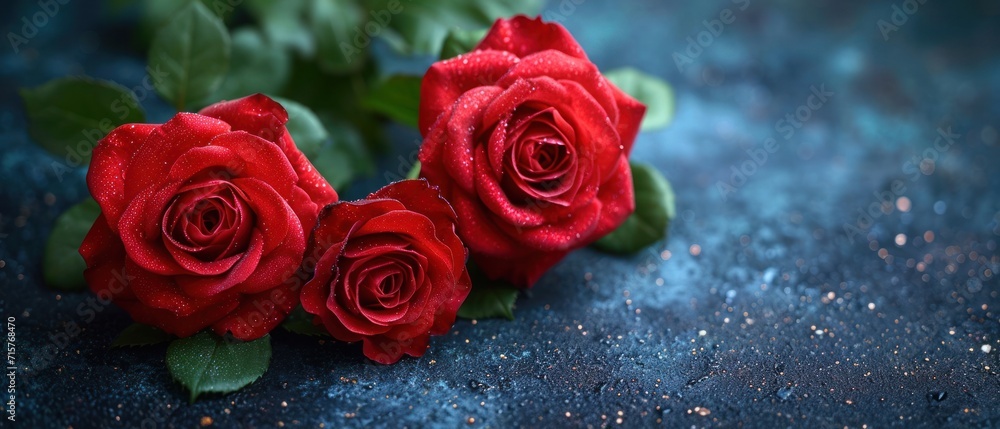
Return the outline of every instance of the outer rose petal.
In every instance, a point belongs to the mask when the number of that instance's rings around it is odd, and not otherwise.
[[[519,57],[524,57],[530,54],[546,50],[556,50],[581,59],[587,59],[586,54],[570,33],[561,25],[553,23],[544,23],[540,17],[530,18],[523,15],[519,15],[508,19],[498,19],[481,42],[477,45],[476,50],[483,50],[488,49],[505,51],[513,53]]]
[[[126,124],[115,129],[99,142],[94,150],[87,176],[88,187],[108,221],[112,231],[117,231],[117,221],[127,205],[124,194],[125,188],[125,172],[131,159],[131,155],[148,137],[158,126],[151,124]]]
[[[491,279],[505,279],[516,285],[525,285],[529,287],[537,282],[546,271],[564,258],[570,252],[566,251],[532,252],[525,251],[510,259],[504,259],[477,254],[473,254],[473,259],[483,272]]]
[[[601,238],[620,226],[635,209],[634,189],[632,183],[631,170],[627,158],[622,156],[615,173],[602,185],[597,197],[602,203],[602,209],[598,223],[587,244]]]
[[[385,338],[381,336],[371,337],[364,338],[363,351],[366,357],[382,364],[392,364],[398,361],[404,354],[415,357],[419,357],[423,355],[427,348],[429,343],[429,334],[422,334],[411,338],[407,338],[402,340],[393,338]]]
[[[418,122],[420,131],[426,134],[441,115],[451,110],[456,100],[471,89],[490,86],[499,79],[515,64],[520,60],[512,54],[504,51],[475,51],[433,64],[422,79]]]
[[[279,103],[264,95],[259,93],[235,100],[219,102],[202,109],[199,114],[221,120],[229,124],[234,131],[244,131],[277,144],[278,141],[285,132],[285,125],[289,119],[286,111]]]
[[[458,186],[471,193],[474,189],[473,174],[468,167],[472,162],[476,145],[476,135],[473,131],[479,129],[482,125],[483,115],[490,99],[501,92],[501,88],[495,87],[485,87],[465,93],[456,103],[456,107],[447,118],[443,116],[441,121],[435,124],[435,127],[444,127],[446,139],[442,144],[442,159],[433,159],[421,153],[421,160],[427,159],[430,164],[429,169],[442,168],[454,179]]]
[[[646,111],[646,106],[631,96],[627,94],[608,80],[608,85],[613,88],[614,96],[619,108],[620,115],[617,129],[622,143],[625,147],[625,152],[626,156],[630,154],[635,139],[639,132],[642,119]]]
[[[127,288],[128,280],[124,272],[124,267],[126,255],[124,246],[121,241],[110,227],[103,213],[97,219],[85,237],[79,251],[87,265],[84,275],[91,290],[99,295],[103,293],[109,294],[116,299],[121,295],[125,295],[130,299],[135,299],[134,294]]]
[[[338,195],[333,188],[311,163],[308,159],[295,145],[290,135],[287,132],[280,140],[279,144],[282,148],[288,160],[291,164],[299,178],[297,185],[308,194],[309,198],[320,207],[338,201]]]
[[[284,319],[299,302],[296,283],[292,281],[286,281],[275,288],[245,297],[236,309],[230,313],[226,317],[212,325],[212,329],[221,336],[230,331],[237,338],[243,340],[250,340],[262,337],[283,321]]]
[[[149,307],[137,301],[115,302],[128,312],[136,322],[157,327],[164,331],[179,337],[185,337],[193,335],[208,326],[222,314],[227,314],[233,311],[239,303],[233,299],[208,307],[184,316],[180,316],[172,311]]]

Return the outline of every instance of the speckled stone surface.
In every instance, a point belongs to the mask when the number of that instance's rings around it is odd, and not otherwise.
[[[385,367],[365,361],[358,347],[274,332],[272,367],[261,379],[234,395],[205,397],[193,405],[164,368],[165,346],[110,351],[108,344],[130,320],[116,307],[87,313],[89,293],[59,294],[42,286],[40,258],[55,216],[87,194],[81,170],[57,177],[49,167],[54,158],[30,143],[16,89],[67,74],[83,73],[135,87],[143,77],[144,55],[129,44],[130,21],[104,19],[94,1],[70,1],[16,56],[7,45],[0,52],[0,313],[16,319],[18,358],[33,368],[17,374],[17,423],[24,427],[238,427],[438,426],[443,427],[588,426],[919,427],[1000,425],[1000,250],[1000,137],[1000,44],[999,7],[995,1],[926,1],[885,39],[878,25],[906,2],[717,0],[697,2],[555,0],[545,16],[562,20],[603,70],[630,65],[670,80],[677,93],[677,117],[670,129],[641,134],[633,156],[664,171],[678,195],[678,213],[669,240],[633,257],[612,257],[590,250],[576,251],[517,301],[516,320],[459,321],[449,335],[434,339],[426,356]],[[21,18],[39,10],[36,1],[4,2],[0,31],[20,31]],[[734,20],[700,50],[684,51],[727,8]],[[399,155],[413,151],[414,132],[390,126]],[[170,110],[153,96],[142,101],[153,121],[166,120]],[[358,183],[346,196],[355,198],[381,185],[381,175]],[[391,67],[420,71],[427,63],[410,60]],[[380,168],[395,172],[397,156],[387,156]],[[814,87],[834,94],[810,100]],[[691,60],[679,70],[675,51]],[[844,224],[860,229],[849,240]],[[723,198],[719,182],[733,186]],[[936,140],[948,127],[955,136]],[[51,362],[39,357],[55,350]]]

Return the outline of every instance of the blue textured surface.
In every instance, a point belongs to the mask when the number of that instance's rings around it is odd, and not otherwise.
[[[6,45],[0,58],[0,182],[0,271],[2,315],[16,317],[20,360],[31,360],[56,346],[57,358],[18,376],[18,421],[26,427],[193,427],[209,416],[216,426],[501,426],[605,426],[626,425],[783,427],[984,426],[1000,426],[1000,251],[1000,137],[1000,44],[1000,5],[990,1],[927,1],[885,40],[876,24],[905,2],[779,1],[628,2],[556,1],[547,8],[547,18],[561,18],[603,70],[630,65],[669,80],[678,94],[677,117],[669,130],[641,134],[633,156],[664,171],[677,193],[679,218],[672,224],[670,240],[632,257],[610,257],[587,249],[574,253],[519,299],[516,320],[459,321],[448,336],[435,338],[426,356],[383,367],[364,360],[360,348],[275,332],[273,366],[262,378],[237,394],[206,397],[192,405],[164,369],[164,346],[110,351],[107,345],[130,321],[118,308],[101,309],[91,321],[79,312],[90,294],[59,294],[42,286],[40,258],[55,216],[87,194],[81,170],[58,179],[48,165],[55,159],[30,143],[16,87],[36,85],[59,76],[84,73],[135,87],[143,77],[144,56],[128,44],[131,22],[101,20],[100,8],[82,0],[69,3],[17,56]],[[680,71],[673,58],[727,7],[735,19]],[[791,134],[778,121],[808,102],[812,86],[835,93]],[[34,0],[4,5],[2,31],[20,31],[20,18],[39,10]],[[874,203],[873,224],[851,242],[843,229]],[[754,172],[724,200],[717,183],[731,180],[732,166]],[[899,180],[906,200],[880,209],[877,197]],[[391,127],[398,155],[413,151],[414,132]],[[152,121],[166,120],[171,111],[151,96],[143,101]],[[380,173],[347,193],[356,197],[381,185]],[[952,144],[937,142],[939,127],[961,135]],[[771,136],[778,148],[761,163],[759,153]],[[381,169],[395,173],[397,156],[386,156]],[[82,333],[61,340],[69,324],[82,326]],[[421,69],[412,62],[395,67]]]

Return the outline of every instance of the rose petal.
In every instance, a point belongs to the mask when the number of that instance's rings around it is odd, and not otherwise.
[[[443,335],[447,333],[455,323],[457,312],[467,297],[471,289],[471,279],[464,264],[456,265],[456,282],[453,289],[450,293],[451,298],[445,301],[439,308],[434,317],[434,323],[430,331],[431,334],[438,335]]]
[[[473,252],[500,257],[521,252],[524,248],[504,232],[493,218],[492,214],[477,197],[465,194],[459,191],[452,194],[450,200],[460,220],[457,226],[459,235]]]
[[[558,23],[546,23],[539,17],[533,19],[519,14],[509,19],[498,19],[481,42],[477,45],[476,49],[490,49],[506,51],[513,53],[519,57],[523,57],[533,53],[548,50],[555,50],[582,59],[587,59],[585,52],[566,29]]]
[[[608,85],[612,87],[615,100],[618,105],[620,114],[617,129],[622,143],[625,147],[625,155],[630,154],[634,141],[640,130],[641,122],[646,111],[646,106],[631,96],[627,94],[608,80]]]
[[[257,221],[256,228],[263,239],[263,253],[268,254],[281,245],[296,247],[300,253],[304,248],[304,232],[298,217],[281,195],[267,183],[255,178],[236,178],[231,183],[246,195],[246,201],[252,210]],[[294,241],[288,241],[286,237],[292,238]]]
[[[619,161],[617,169],[601,187],[597,197],[601,202],[601,212],[598,223],[594,229],[590,241],[595,241],[619,227],[635,209],[635,202],[631,171],[627,158],[622,156]]]
[[[101,140],[94,149],[87,175],[87,182],[90,192],[98,203],[112,231],[117,231],[117,223],[127,204],[125,197],[125,172],[131,159],[132,154],[149,136],[156,129],[158,125],[146,124],[127,124],[118,127]]]
[[[154,326],[170,334],[180,337],[188,337],[206,328],[216,321],[222,315],[227,315],[237,307],[238,303],[235,299],[228,299],[183,316],[177,314],[169,310],[148,307],[137,301],[115,302],[127,311],[135,322],[148,325]]]
[[[423,77],[421,85],[420,104],[418,120],[420,130],[425,136],[441,115],[451,111],[453,105],[462,95],[475,88],[492,86],[495,81],[499,79],[515,64],[520,60],[510,52],[498,51],[475,51],[454,58],[434,63]]]
[[[141,266],[146,270],[161,275],[176,275],[188,272],[176,262],[164,245],[162,234],[162,221],[164,212],[168,209],[168,204],[176,195],[182,184],[177,182],[165,184],[160,190],[153,187],[148,188],[132,199],[118,222],[118,231],[125,247],[130,260]]]
[[[545,252],[521,252],[518,257],[505,259],[474,253],[472,256],[477,266],[491,279],[503,279],[523,288],[531,288],[545,272],[564,258],[570,252],[566,251],[547,251]]]
[[[260,269],[259,265],[263,264],[262,259],[262,253],[263,241],[258,234],[251,237],[248,248],[241,255],[233,256],[239,259],[226,272],[216,276],[180,275],[174,279],[185,295],[196,298],[210,298],[216,295],[229,290],[242,292],[246,292],[242,286],[238,290],[233,287],[248,280],[257,280],[259,271],[268,272]],[[271,283],[270,287],[277,286],[277,283]],[[259,288],[252,291],[258,292]]]
[[[412,338],[398,339],[386,338],[381,336],[364,338],[363,351],[366,357],[379,363],[388,365],[397,362],[404,354],[416,357],[422,356],[425,352],[429,343],[429,335],[423,334]]]
[[[422,169],[435,170],[443,170],[453,179],[457,186],[468,192],[473,192],[473,179],[470,167],[473,162],[473,155],[475,147],[479,145],[478,136],[473,131],[479,129],[482,125],[482,116],[488,104],[502,89],[494,87],[484,87],[464,94],[456,103],[456,107],[451,117],[444,123],[440,125],[446,128],[446,139],[442,147],[440,159],[434,159],[424,155],[424,149],[421,150],[421,162],[427,162],[426,167],[422,165]]]
[[[289,119],[286,111],[279,103],[264,95],[258,93],[235,100],[219,102],[205,108],[198,113],[202,115],[218,119],[230,125],[233,131],[243,131],[276,144],[285,132],[285,125]]]
[[[338,201],[338,195],[331,185],[327,181],[316,169],[308,159],[295,145],[291,138],[290,134],[286,133],[281,139],[279,143],[286,156],[299,178],[297,186],[306,192],[310,199],[320,207]]]
[[[574,82],[584,87],[589,99],[593,98],[602,108],[608,122],[617,123],[620,114],[613,89],[615,89],[600,72],[594,64],[584,59],[575,58],[560,52],[550,50],[536,53],[524,58],[511,68],[509,72],[495,84],[499,87],[509,87],[519,80],[531,80],[541,78],[547,78],[561,82]]]
[[[227,332],[231,333],[235,338],[246,341],[257,339],[265,335],[280,324],[291,311],[299,302],[297,293],[292,284],[283,284],[277,287],[252,295],[245,295],[237,307],[229,312],[226,317],[212,325],[213,330],[219,335],[223,335]]]
[[[138,300],[150,307],[168,310],[179,316],[187,316],[199,311],[204,308],[233,299],[236,295],[230,292],[217,294],[210,297],[203,297],[193,298],[185,293],[171,278],[149,272],[127,259],[125,266],[125,271],[129,279],[129,285]]]
[[[148,188],[163,182],[172,166],[180,156],[192,148],[206,146],[216,136],[230,131],[230,126],[224,122],[209,117],[191,113],[179,113],[170,120],[153,131],[145,141],[133,153],[125,173],[125,199],[129,200]]]
[[[285,126],[288,120],[287,111],[277,102],[261,93],[235,100],[217,103],[202,110],[201,114],[220,119],[230,124],[234,130],[244,131],[276,144],[283,153],[299,178],[297,183],[310,197],[315,202],[321,206],[336,201],[338,197],[333,189],[295,145]]]

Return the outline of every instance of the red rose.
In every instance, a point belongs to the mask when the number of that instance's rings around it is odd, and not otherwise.
[[[425,138],[419,157],[422,163],[421,176],[437,186],[454,207],[459,217],[458,231],[478,265],[492,278],[503,278],[521,286],[531,286],[548,269],[572,250],[588,245],[618,227],[635,208],[628,157],[646,107],[606,80],[563,26],[521,16],[497,22],[473,52],[433,64],[422,81],[419,126]]]
[[[302,287],[301,302],[306,312],[313,314],[333,337],[346,342],[363,341],[363,352],[368,358],[384,364],[395,363],[405,354],[416,357],[423,356],[429,342],[429,335],[444,335],[454,323],[457,311],[469,293],[471,282],[465,267],[466,251],[455,231],[456,216],[450,205],[425,180],[407,180],[388,185],[361,201],[336,203],[327,207],[320,216],[307,254],[316,261],[314,269],[306,263],[306,269],[314,272],[314,276]]]
[[[133,319],[184,338],[210,326],[219,335],[230,332],[239,339],[251,340],[269,333],[297,303],[297,286],[290,278],[303,260],[306,237],[321,206],[337,200],[336,193],[295,146],[286,129],[287,113],[278,103],[261,94],[209,106],[198,114],[180,113],[164,124],[128,124],[115,129],[96,146],[86,181],[102,212],[79,249],[88,266],[85,276],[92,290],[103,299],[110,299],[130,313]]]

